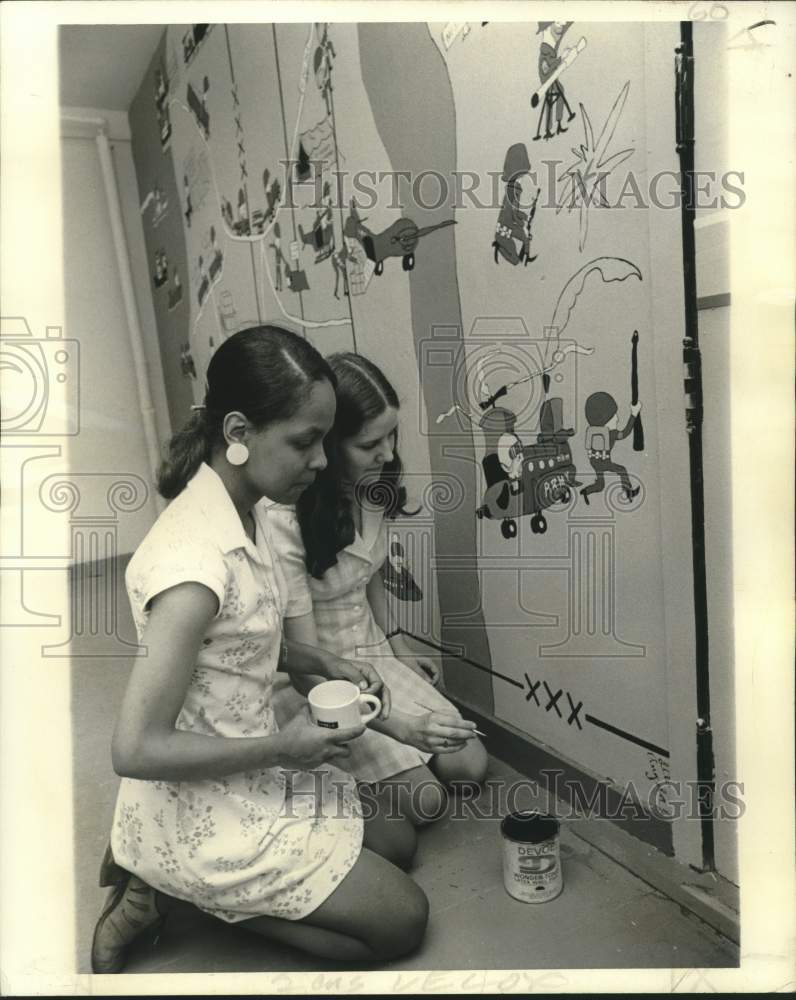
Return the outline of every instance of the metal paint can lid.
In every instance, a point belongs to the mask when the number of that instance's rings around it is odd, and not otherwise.
[[[532,810],[530,811],[519,811],[507,815],[501,822],[501,833],[503,837],[509,840],[521,843],[541,843],[557,836],[559,832],[559,822],[555,817]]]

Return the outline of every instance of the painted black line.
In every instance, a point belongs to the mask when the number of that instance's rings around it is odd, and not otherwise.
[[[256,271],[254,250],[253,246],[249,244],[250,257],[252,269],[254,288],[258,319],[258,322],[262,322],[262,313],[260,304],[257,275]],[[234,67],[229,36],[228,26],[225,23],[224,28],[230,73],[232,83],[233,91],[237,92],[237,85],[234,72]],[[247,207],[247,214],[249,211],[248,188],[245,178],[241,178],[240,182],[243,188]],[[235,117],[239,135],[243,134],[241,122],[241,116],[242,112],[239,109]],[[240,138],[238,138],[239,149],[240,147]]]
[[[666,758],[670,758],[670,752],[643,739],[611,725],[586,713],[585,717],[586,721],[594,725],[637,745],[652,751]]]
[[[401,633],[428,647],[456,658],[475,668],[499,678],[516,687],[523,689],[524,685],[516,680],[484,666],[440,645],[399,628],[391,632],[388,637]],[[590,715],[586,713],[585,720],[594,725],[637,745],[654,752],[667,759],[671,756],[669,751]]]
[[[283,138],[287,167],[285,179],[285,195],[289,184],[291,185],[290,196],[290,210],[294,243],[297,239],[297,232],[295,216],[295,204],[293,198],[290,155],[286,124],[286,116],[278,49],[276,29],[275,23],[272,23],[272,29],[276,70],[283,129]],[[306,327],[303,322],[305,318],[303,303],[303,293],[298,291],[298,295],[302,325],[302,332],[306,340],[307,336]]]
[[[257,310],[258,318],[258,323],[262,324],[263,320],[259,297],[258,282],[253,245],[249,244],[251,263]]]
[[[499,678],[516,687],[523,689],[523,684],[510,677],[499,673],[474,661],[440,645],[429,641],[413,634],[402,629],[395,630],[402,633],[428,647],[460,660],[475,668]]]
[[[341,251],[346,249],[344,230],[345,222],[344,214],[345,210],[342,198],[342,182],[340,169],[338,140],[337,136],[333,89],[330,84],[329,94],[331,114],[330,114],[335,153],[335,166],[337,174],[337,187],[336,196],[338,204],[341,240]],[[352,294],[348,276],[348,271],[345,258],[342,263],[344,274],[344,295],[348,302],[353,348],[354,353],[358,353],[352,302]],[[345,295],[346,289],[349,295]]]
[[[237,96],[237,84],[234,71],[234,65],[232,57],[228,27],[225,23],[224,28],[230,73],[233,90]],[[239,167],[242,147],[240,137],[243,133],[242,125],[240,123],[242,112],[238,111],[236,116],[238,128],[237,131],[238,155]],[[245,176],[242,176],[240,182],[242,186],[248,212],[249,208],[248,189]],[[244,161],[243,166],[245,173],[245,148],[243,154]],[[236,101],[239,105],[239,101],[236,95]]]

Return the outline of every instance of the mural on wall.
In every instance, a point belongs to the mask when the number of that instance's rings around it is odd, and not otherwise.
[[[465,41],[472,31],[472,25],[468,22],[448,22],[444,27],[442,33],[442,41],[446,50],[450,49],[457,38],[461,41]],[[489,22],[481,22],[481,28],[485,27]]]
[[[285,168],[281,185],[276,167],[262,182],[268,187],[267,209],[262,220],[270,254],[260,253],[260,268],[268,282],[284,318],[313,329],[352,325],[352,316],[334,307],[336,302],[344,301],[351,291],[347,266],[354,260],[343,230],[343,222],[336,196],[335,174],[343,157],[338,142],[335,111],[334,86],[335,65],[338,55],[332,36],[333,25],[319,23],[291,28],[294,43],[297,30],[307,31],[299,65],[281,65],[276,33],[273,39],[274,51],[280,66],[277,78],[281,124],[287,144],[279,161]],[[284,89],[292,78],[297,82],[289,100]],[[287,301],[281,297],[283,292],[292,293]]]
[[[211,225],[203,241],[203,252],[198,257],[196,267],[199,277],[198,281],[197,296],[198,306],[202,307],[210,291],[221,280],[224,260],[224,255],[218,244],[215,226]]]
[[[410,218],[403,216],[381,232],[375,233],[363,224],[368,220],[359,216],[355,202],[352,198],[346,230],[361,246],[368,260],[373,263],[376,276],[383,274],[385,261],[391,257],[400,257],[403,271],[412,271],[415,265],[415,251],[420,239],[440,229],[455,224],[455,220],[449,219],[431,226],[420,228]]]
[[[214,24],[195,24],[189,26],[182,36],[182,51],[184,63],[187,66],[192,62],[200,48],[207,38],[214,27]]]
[[[613,396],[603,391],[594,392],[586,399],[585,414],[587,425],[585,444],[587,458],[596,475],[595,481],[579,492],[588,506],[590,494],[603,492],[605,486],[605,474],[611,473],[619,477],[625,501],[629,503],[640,493],[640,486],[633,486],[626,468],[613,460],[612,451],[615,444],[633,432],[633,451],[644,451],[645,443],[640,413],[642,404],[639,399],[638,378],[638,331],[634,331],[631,340],[631,391],[630,414],[622,430],[618,431],[619,407]]]
[[[432,140],[411,135],[413,90],[395,84],[395,67],[423,46],[419,37],[390,56],[392,26],[303,25],[171,26],[142,86],[139,117],[131,116],[141,203],[164,364],[176,377],[168,389],[175,428],[203,393],[204,371],[216,345],[247,324],[280,319],[309,336],[322,351],[357,348],[396,373],[403,392],[420,369],[419,430],[412,428],[413,461],[427,454],[433,481],[456,471],[473,479],[462,514],[473,540],[467,554],[477,576],[473,607],[480,607],[479,639],[457,579],[439,619],[467,618],[455,644],[484,670],[500,718],[517,725],[514,710],[525,712],[524,730],[569,753],[568,737],[602,725],[606,740],[639,732],[665,754],[655,711],[661,644],[651,610],[639,611],[644,554],[651,566],[656,503],[631,503],[645,488],[640,393],[645,399],[648,441],[660,437],[649,369],[633,337],[628,396],[627,339],[635,327],[654,336],[642,275],[650,234],[645,212],[617,220],[603,185],[645,140],[644,113],[637,100],[644,38],[589,24],[582,33],[567,22],[528,25],[521,37],[507,25],[474,23],[426,28],[433,49],[421,77],[440,65],[450,85],[450,104],[428,98]],[[464,553],[462,522],[434,514],[424,526],[426,550],[416,549],[417,525],[398,525],[383,570],[385,587],[409,617],[432,627],[426,614],[444,587],[444,557]],[[503,156],[502,184],[484,212],[446,208],[426,216],[414,197],[381,197],[374,205],[336,179],[335,172],[412,170],[493,175]],[[555,180],[555,204],[539,197],[529,152],[573,141],[573,154]],[[462,393],[441,361],[425,368],[416,338],[432,336],[435,356],[460,351],[471,382]],[[594,766],[604,774],[624,773],[602,744]],[[579,213],[579,239],[565,236],[564,210]],[[455,335],[420,332],[436,321],[458,328]],[[605,704],[621,688],[628,696],[615,710]],[[513,318],[523,330],[507,352]],[[538,47],[538,84],[527,72]],[[489,321],[494,331],[482,339],[479,324]]]
[[[189,276],[191,311],[188,338],[200,373],[210,360],[207,348],[213,335],[223,340],[246,316],[236,311],[236,325],[219,299],[233,243],[250,252],[255,308],[248,317],[275,316],[271,301],[283,319],[310,329],[353,325],[353,313],[334,307],[366,292],[372,277],[388,274],[390,257],[400,261],[403,272],[411,271],[420,257],[419,243],[429,241],[429,254],[434,252],[432,234],[457,222],[453,217],[425,226],[399,209],[397,218],[374,225],[352,199],[346,212],[338,200],[334,173],[344,158],[338,144],[334,107],[337,52],[333,37],[334,25],[320,23],[279,30],[291,60],[276,68],[273,104],[255,131],[251,125],[254,62],[236,48],[228,25],[196,25],[168,30],[181,42],[183,70],[165,71],[165,53],[152,68],[157,110],[170,116],[169,156],[177,161],[183,224],[192,234],[199,220],[199,233],[188,236],[189,254],[180,270]],[[277,31],[257,27],[267,41],[278,64]],[[240,282],[243,259],[236,253],[232,282]],[[173,311],[183,296],[179,284],[169,302]],[[160,197],[157,185],[143,212]],[[155,209],[157,221],[168,206],[165,202]],[[296,62],[300,33],[305,36]],[[177,86],[185,100],[175,97]]]
[[[342,291],[344,296],[349,296],[350,290],[348,275],[349,267],[353,272],[357,267],[362,268],[362,261],[358,260],[354,252],[350,249],[348,241],[344,234],[344,241],[343,246],[332,254],[331,260],[335,278],[333,294],[336,300],[340,298],[340,290],[342,282]],[[363,294],[364,288],[355,292],[355,294]]]
[[[162,151],[166,151],[169,147],[172,130],[168,104],[169,83],[165,68],[161,64],[155,72],[155,107]]]
[[[191,187],[187,174],[183,176],[183,186],[184,206],[183,215],[187,227],[190,228],[193,214],[193,209]]]
[[[332,261],[335,269],[335,290],[337,290],[341,272],[344,279],[344,291],[346,287],[352,295],[363,295],[375,271],[376,264],[367,257],[360,236],[360,221],[353,200],[344,225],[344,245],[337,255],[333,255]]]
[[[167,282],[169,273],[168,268],[168,260],[162,247],[155,252],[154,266],[152,278],[155,288],[159,288]]]
[[[450,22],[445,25],[442,35],[442,39],[446,50],[449,49],[456,39],[459,38],[464,41],[470,33],[471,29],[469,22]]]
[[[181,345],[180,358],[182,375],[186,378],[194,380],[198,377],[194,360],[188,343]]]
[[[167,214],[169,205],[168,200],[159,186],[157,184],[146,196],[140,207],[140,214],[144,217],[151,204],[152,208],[152,214],[150,222],[153,229],[157,228]]]
[[[168,292],[168,308],[171,312],[179,306],[183,299],[182,286],[178,268],[175,264],[172,274],[172,282],[171,287]]]
[[[558,198],[557,215],[564,207],[570,214],[576,207],[579,212],[579,250],[583,251],[587,240],[589,228],[589,209],[593,205],[605,208],[610,207],[604,185],[607,178],[617,167],[634,153],[634,148],[627,148],[609,155],[610,147],[628,96],[630,85],[629,80],[621,89],[596,140],[590,119],[582,104],[580,104],[585,140],[579,147],[571,149],[576,159],[563,171]]]
[[[531,167],[525,143],[517,143],[508,148],[505,156],[501,178],[506,185],[492,245],[495,263],[499,262],[500,256],[516,267],[520,262],[526,265],[536,260],[538,255],[530,256],[530,245],[532,238],[532,227],[540,191],[538,187],[528,212],[522,211],[521,204],[522,187],[519,178],[529,174]]]
[[[480,357],[478,363],[482,370],[478,380],[480,417],[476,417],[458,403],[436,418],[437,425],[458,411],[483,432],[486,453],[481,462],[485,485],[482,503],[476,510],[476,517],[500,520],[502,537],[509,539],[517,536],[517,518],[528,515],[533,534],[543,534],[548,527],[543,511],[556,504],[567,504],[572,497],[571,488],[580,485],[568,441],[575,429],[564,427],[562,398],[544,398],[539,411],[539,430],[534,443],[525,445],[515,431],[517,416],[513,410],[495,403],[514,388],[536,379],[543,379],[571,353],[590,355],[594,350],[574,343],[557,346],[548,365],[531,371],[493,391],[482,369],[492,355],[500,354],[500,347]]]
[[[562,397],[550,396],[551,374],[570,353],[591,357],[596,348],[560,340],[591,275],[598,275],[603,283],[623,282],[632,277],[642,280],[641,272],[632,262],[618,257],[602,257],[591,260],[568,279],[557,298],[550,325],[546,327],[542,365],[493,390],[482,372],[490,354],[483,355],[477,361],[482,370],[478,379],[480,417],[458,403],[436,417],[438,425],[458,411],[483,432],[486,452],[481,462],[485,486],[482,503],[475,511],[479,519],[498,520],[505,540],[517,537],[517,518],[529,515],[532,534],[545,534],[547,522],[543,512],[556,504],[567,505],[573,497],[573,488],[580,486],[569,442],[576,430],[564,425]],[[616,405],[611,413],[604,393],[595,393],[596,401],[586,408],[587,418],[607,413],[606,422],[610,427],[589,422],[593,436],[587,432],[586,457],[599,478],[579,493],[588,505],[588,495],[604,489],[604,472],[617,472],[621,477],[628,502],[638,495],[639,489],[631,484],[626,470],[611,461],[610,449],[635,427],[639,412],[637,354],[638,336],[635,332],[633,340],[632,369],[632,419],[625,430],[617,432]],[[514,389],[535,379],[542,379],[543,397],[539,410],[539,430],[533,443],[525,445],[516,432],[517,415],[509,406],[495,404]],[[495,347],[491,355],[499,354],[501,348]],[[563,381],[563,376],[555,375],[556,382]]]
[[[638,351],[639,335],[636,329],[631,338],[632,345],[631,360],[631,406],[636,406],[639,402],[638,375]],[[636,415],[636,419],[633,428],[633,450],[639,452],[645,451],[645,443],[643,427],[640,411]]]
[[[532,110],[542,104],[534,140],[547,139],[566,132],[567,128],[562,123],[563,114],[566,109],[568,124],[576,117],[566,97],[561,79],[562,75],[586,47],[586,39],[581,37],[576,44],[559,55],[559,48],[565,34],[574,22],[538,22],[537,34],[542,34],[538,58],[538,72],[540,85],[533,93],[530,101]],[[552,123],[555,116],[556,132],[552,132]],[[543,121],[545,130],[543,136],[541,132]]]
[[[588,397],[585,404],[585,415],[588,426],[586,432],[585,445],[587,458],[596,475],[595,481],[582,489],[580,493],[588,506],[590,494],[602,492],[605,487],[605,474],[609,472],[619,476],[626,500],[630,502],[640,491],[640,487],[632,485],[627,469],[612,460],[612,450],[617,441],[621,441],[630,434],[641,408],[640,402],[631,405],[629,418],[623,429],[618,431],[618,417],[619,407],[612,395],[603,391],[597,391]]]
[[[262,316],[266,301],[274,301],[283,318],[311,328],[350,324],[352,318],[330,312],[324,304],[335,284],[338,294],[330,294],[327,301],[339,300],[341,282],[345,292],[347,254],[338,250],[343,235],[336,235],[329,176],[338,159],[334,121],[332,77],[336,53],[327,24],[307,25],[301,63],[283,67],[284,77],[271,92],[278,95],[278,103],[270,108],[271,128],[262,120],[256,131],[251,128],[252,61],[241,56],[230,35],[228,26],[218,26],[220,41],[198,57],[199,44],[207,46],[209,31],[185,33],[184,44],[197,75],[186,85],[194,96],[183,110],[190,115],[199,145],[189,148],[183,180],[186,225],[196,224],[198,183],[217,195],[203,213],[225,240],[249,246],[257,312],[250,319]],[[199,333],[205,307],[212,298],[221,340],[243,321],[238,313],[235,326],[230,311],[215,299],[224,253],[205,238],[196,246],[191,281],[199,311],[192,316],[190,342],[210,344],[211,332]],[[292,68],[299,98],[293,121],[287,121],[283,84],[287,87]],[[331,283],[316,278],[320,264],[329,269]],[[270,42],[276,52],[276,33],[258,28]],[[293,197],[300,182],[309,184],[305,196]],[[292,146],[283,148],[282,138],[293,133]],[[202,368],[210,361],[207,352],[200,351]],[[316,285],[321,296],[305,298]],[[313,215],[305,216],[307,202]],[[239,280],[239,266],[232,274]],[[291,161],[296,167],[285,173]]]
[[[390,539],[388,555],[381,569],[381,575],[385,588],[391,595],[404,602],[418,602],[422,600],[423,596],[422,590],[415,581],[407,561],[404,547],[397,535],[393,534]]]
[[[317,264],[322,262],[332,255],[335,248],[335,244],[331,194],[329,182],[325,181],[323,185],[323,193],[321,203],[317,210],[311,229],[306,233],[299,222],[298,229],[302,244],[311,247],[315,253],[314,263]]]
[[[318,121],[311,127],[299,133],[298,148],[294,171],[294,184],[313,184],[315,178],[314,165],[321,165],[335,162],[336,157],[335,144],[335,138],[330,117],[324,117]]]
[[[619,257],[605,256],[593,259],[578,269],[566,282],[557,298],[550,324],[545,330],[546,346],[544,357],[546,366],[549,358],[555,361],[557,353],[560,349],[561,337],[570,321],[579,298],[583,294],[589,279],[593,275],[598,275],[603,283],[623,282],[633,277],[643,281],[640,269],[630,261]]]
[[[282,249],[280,224],[277,221],[272,228],[272,240],[268,247],[273,250],[273,257],[274,261],[273,268],[274,285],[275,291],[280,292],[283,290],[283,265],[289,270],[289,263],[285,257]]]
[[[332,115],[332,68],[336,53],[328,32],[329,24],[323,24],[320,33],[320,39],[313,55],[313,68],[316,84],[323,98],[327,114]],[[321,26],[316,25],[316,30]]]
[[[296,261],[293,267],[288,266],[286,273],[288,287],[292,293],[300,293],[309,290],[310,285],[305,272]]]
[[[209,78],[205,74],[202,84],[201,95],[196,91],[190,82],[188,83],[186,97],[187,104],[204,139],[210,138],[208,104]]]
[[[761,28],[775,28],[777,22],[771,19],[764,19],[755,22],[740,30],[730,38],[727,46],[728,50],[737,50],[741,49],[754,50],[771,47],[774,43],[773,34],[770,30],[761,32]]]
[[[548,528],[543,511],[558,503],[567,504],[572,496],[570,487],[579,485],[568,441],[575,431],[561,427],[562,400],[558,397],[543,401],[540,417],[541,430],[534,444],[525,445],[514,431],[516,415],[504,407],[492,407],[478,422],[485,436],[486,454],[482,462],[486,488],[482,505],[476,509],[477,518],[500,519],[501,533],[506,540],[517,536],[517,517],[530,516],[530,529],[535,534],[543,534]]]

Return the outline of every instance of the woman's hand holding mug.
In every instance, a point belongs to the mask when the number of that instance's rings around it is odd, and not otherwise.
[[[391,709],[391,701],[389,689],[384,683],[380,676],[370,663],[361,660],[355,661],[342,659],[328,652],[324,657],[324,664],[326,675],[329,680],[346,680],[356,685],[361,692],[377,696],[381,703],[381,707],[378,718],[385,722],[389,717]]]
[[[364,724],[335,729],[325,728],[315,725],[307,705],[274,736],[280,743],[279,763],[282,767],[306,770],[323,765],[327,762],[340,762],[342,767],[350,753],[346,743],[362,734],[365,729]]]
[[[360,690],[355,684],[347,680],[338,679],[324,682],[314,687],[308,694],[308,702],[310,714],[317,727],[335,730],[346,729],[366,724],[376,718],[381,709],[381,701],[377,696]],[[362,706],[367,706],[370,710],[362,714]]]

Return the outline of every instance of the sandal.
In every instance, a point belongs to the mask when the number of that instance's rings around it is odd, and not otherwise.
[[[158,932],[163,924],[165,917],[158,909],[155,890],[135,876],[116,865],[108,848],[103,859],[100,871],[100,885],[113,885],[113,891],[97,922],[94,932],[91,951],[91,967],[94,974],[114,974],[124,969],[127,947],[145,931]]]

